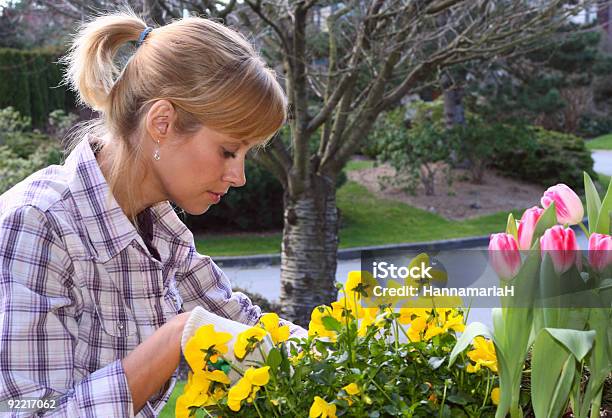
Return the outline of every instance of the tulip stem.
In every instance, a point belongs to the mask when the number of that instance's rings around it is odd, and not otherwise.
[[[590,237],[590,233],[589,232],[586,228],[584,224],[581,222],[577,223],[585,234],[588,239]]]

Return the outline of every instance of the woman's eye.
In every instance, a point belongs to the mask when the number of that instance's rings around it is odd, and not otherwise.
[[[225,158],[235,158],[236,156],[237,155],[233,152],[227,151],[228,150],[223,150],[224,159]]]

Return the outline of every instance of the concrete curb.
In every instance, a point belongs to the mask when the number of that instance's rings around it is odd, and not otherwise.
[[[338,250],[338,260],[348,260],[360,258],[362,251],[383,250],[408,250],[433,251],[468,248],[488,245],[489,236],[479,236],[436,241],[409,243],[388,244],[386,245],[357,247]],[[225,256],[213,257],[213,259],[219,267],[253,267],[279,265],[281,258],[280,254],[260,254],[262,255],[240,256]]]
[[[385,245],[356,247],[352,248],[338,250],[338,260],[348,260],[360,258],[362,251],[383,250],[433,251],[457,249],[463,249],[477,247],[488,246],[489,236],[478,236],[453,239],[423,242],[389,244]],[[212,257],[216,264],[220,267],[262,267],[266,266],[279,265],[281,260],[281,254],[260,254],[262,255],[240,256],[226,256]],[[580,230],[578,224],[570,227],[575,230]],[[585,216],[583,222],[588,229],[588,221]]]

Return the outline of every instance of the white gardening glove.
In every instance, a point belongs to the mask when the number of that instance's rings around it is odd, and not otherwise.
[[[259,349],[256,349],[252,352],[246,355],[244,359],[240,362],[235,358],[234,351],[234,345],[237,339],[238,334],[250,328],[250,326],[222,317],[208,311],[201,306],[197,306],[190,314],[184,327],[181,340],[181,348],[184,353],[187,342],[196,332],[202,325],[213,324],[215,332],[226,332],[232,334],[233,338],[227,343],[228,352],[222,356],[234,366],[245,371],[250,366],[256,367],[253,362],[255,361],[264,362]],[[269,335],[266,335],[259,346],[266,355],[273,347],[273,343]],[[233,368],[230,372],[229,377],[233,384],[241,377]]]

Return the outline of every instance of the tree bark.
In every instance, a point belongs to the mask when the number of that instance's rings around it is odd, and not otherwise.
[[[444,108],[446,129],[450,129],[456,126],[465,124],[465,119],[463,103],[463,97],[464,95],[463,88],[458,86],[454,86],[444,90]]]
[[[281,296],[282,312],[284,316],[303,326],[307,326],[313,307],[323,302],[328,304],[336,299],[337,291],[334,285],[337,264],[338,230],[339,221],[336,200],[335,182],[329,178],[313,174],[311,178],[311,187],[306,188],[299,196],[291,196],[287,191],[285,195],[284,226],[282,244],[281,279]]]

